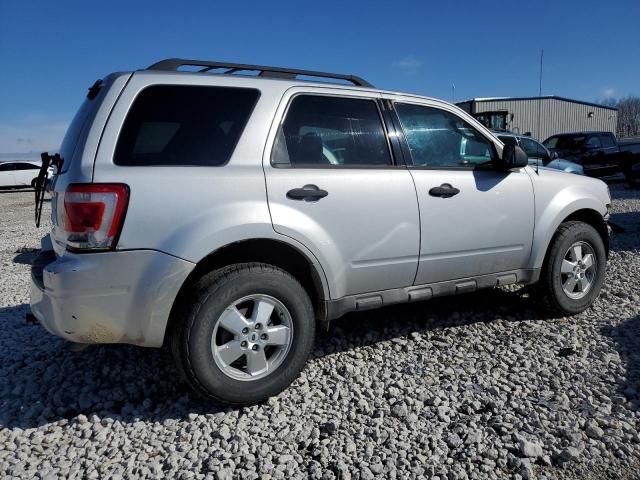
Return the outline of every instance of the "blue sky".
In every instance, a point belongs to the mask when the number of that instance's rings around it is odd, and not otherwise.
[[[66,1],[0,0],[0,153],[56,150],[74,113],[93,81],[113,71],[143,68],[160,59],[177,56],[295,67],[358,74],[381,88],[412,92],[451,100],[454,83],[456,100],[486,96],[530,96],[538,93],[538,67],[540,48],[544,49],[543,93],[591,101],[640,93],[640,69],[639,0],[599,2],[573,0],[532,2],[438,1],[353,2],[347,1],[286,2],[142,1]]]

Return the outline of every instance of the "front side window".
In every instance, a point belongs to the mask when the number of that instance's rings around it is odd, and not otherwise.
[[[391,165],[391,158],[387,141],[376,102],[372,100],[318,95],[298,95],[293,99],[277,136],[272,154],[272,164],[276,166],[309,167],[333,167],[380,166]]]
[[[410,104],[397,103],[395,106],[410,149],[413,165],[433,167],[471,167],[491,164],[494,159],[494,148],[492,142],[481,134],[459,117],[449,112],[437,108]]]
[[[228,162],[250,116],[259,95],[257,90],[244,88],[200,86],[161,85],[148,87],[139,94],[129,111],[117,144],[114,159],[114,164],[126,166],[188,165],[203,166],[221,166]]]

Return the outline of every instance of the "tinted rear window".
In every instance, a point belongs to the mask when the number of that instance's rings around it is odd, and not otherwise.
[[[67,171],[73,159],[75,151],[80,141],[82,132],[84,127],[94,117],[100,102],[94,99],[85,99],[81,106],[75,115],[64,136],[60,149],[60,154],[64,161],[63,164],[62,173]]]
[[[219,166],[228,163],[259,96],[258,90],[245,88],[171,85],[148,87],[138,95],[126,119],[116,147],[114,164],[127,166],[178,165]]]

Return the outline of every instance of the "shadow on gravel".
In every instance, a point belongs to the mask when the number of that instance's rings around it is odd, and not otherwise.
[[[13,258],[13,262],[20,264],[31,265],[36,256],[38,255],[39,251],[38,249],[24,248],[17,251],[17,255]]]
[[[17,193],[23,193],[34,192],[34,188],[19,188],[3,187],[5,188],[0,188],[0,194]]]
[[[640,250],[640,212],[611,213],[610,221],[623,229],[623,232],[614,233],[611,238],[611,250],[615,251],[634,250]]]
[[[123,345],[88,346],[80,351],[72,351],[71,344],[50,335],[41,326],[27,324],[23,317],[29,310],[28,305],[0,308],[0,380],[0,427],[17,428],[31,428],[50,422],[73,418],[80,414],[98,416],[124,422],[155,421],[186,418],[189,413],[214,414],[231,410],[231,408],[213,404],[198,397],[181,381],[167,349],[149,349]],[[438,331],[438,335],[445,338],[449,327],[498,320],[516,321],[526,318],[542,318],[532,310],[530,301],[517,293],[498,290],[488,290],[477,293],[351,314],[332,323],[329,332],[318,335],[312,359],[419,332]]]
[[[618,391],[622,395],[629,401],[635,410],[640,410],[640,314],[623,322],[616,326],[607,326],[602,329],[603,334],[613,339],[625,370],[624,374],[618,379]]]

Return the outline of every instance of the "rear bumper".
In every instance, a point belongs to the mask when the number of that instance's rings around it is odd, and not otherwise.
[[[175,298],[184,281],[193,268],[194,264],[160,252],[147,250],[78,254],[66,253],[59,258],[50,250],[43,250],[32,265],[31,308],[38,321],[51,333],[77,343],[125,343],[153,347],[161,347],[170,312]]]

